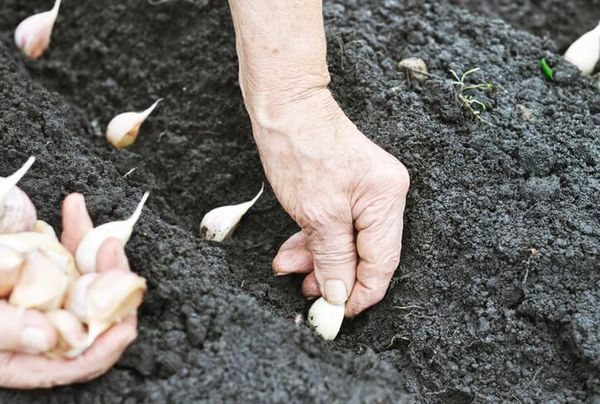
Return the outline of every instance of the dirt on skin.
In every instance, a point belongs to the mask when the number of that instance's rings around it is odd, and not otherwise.
[[[558,55],[563,46],[514,28],[500,20],[473,15],[451,2],[403,0],[325,2],[325,10],[333,93],[362,131],[405,163],[412,175],[401,264],[384,301],[352,321],[346,321],[336,342],[324,343],[295,318],[310,306],[300,294],[301,277],[275,278],[269,264],[279,245],[297,229],[268,190],[227,243],[202,242],[196,233],[203,214],[216,206],[251,199],[264,180],[238,86],[234,36],[226,2],[213,0],[117,1],[107,0],[64,2],[50,49],[39,62],[26,61],[12,44],[12,29],[27,15],[50,7],[42,0],[3,0],[0,11],[0,176],[13,171],[31,154],[39,159],[22,184],[39,208],[40,217],[59,227],[59,203],[68,192],[83,192],[96,224],[128,216],[146,189],[153,194],[127,248],[133,268],[148,279],[150,289],[140,312],[139,337],[109,374],[88,384],[31,392],[0,390],[1,403],[154,403],[225,402],[396,402],[443,403],[520,402],[600,403],[600,205],[600,95],[593,79],[584,78]],[[101,133],[115,113],[144,109],[160,96],[165,99],[143,128],[136,144],[121,152],[109,147]],[[473,67],[482,67],[466,81],[495,83],[494,90],[473,93],[488,108],[480,115],[494,126],[476,120],[458,98],[448,70],[463,72]],[[399,60],[410,56],[422,57],[437,79],[418,82],[396,67]],[[557,74],[550,82],[538,69],[539,58],[545,56]],[[561,17],[562,9],[544,7],[534,10],[550,22]],[[552,35],[552,25],[540,27]]]

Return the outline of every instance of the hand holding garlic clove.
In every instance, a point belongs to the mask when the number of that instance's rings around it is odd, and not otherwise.
[[[130,272],[122,242],[112,237],[102,243],[97,253],[97,272],[83,276],[77,273],[77,280],[87,277],[94,279],[108,273],[107,278],[124,286],[131,285],[130,280],[135,279],[133,293],[122,293],[126,288],[120,287],[120,296],[126,295],[126,304],[116,303],[110,298],[110,310],[104,312],[100,317],[103,324],[121,319],[107,329],[90,344],[90,334],[84,322],[69,310],[62,308],[42,312],[30,309],[25,310],[9,305],[7,301],[0,300],[0,385],[4,387],[27,389],[42,386],[57,386],[94,378],[109,370],[136,336],[136,307],[140,303],[145,284],[142,279]],[[61,236],[62,249],[73,255],[79,242],[93,226],[86,209],[83,197],[78,194],[70,194],[65,200],[63,207],[63,232]],[[0,257],[4,258],[0,267],[0,285],[4,284],[3,271],[22,264],[22,253],[0,245]],[[55,241],[47,228],[37,226],[33,239],[40,245],[40,237],[44,237],[50,242]],[[116,317],[106,318],[107,313],[117,313]],[[69,358],[74,354],[78,354],[76,362]],[[109,293],[99,292],[105,297]],[[21,252],[29,249],[21,247]]]

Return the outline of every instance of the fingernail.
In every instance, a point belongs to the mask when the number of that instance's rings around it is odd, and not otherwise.
[[[49,351],[51,347],[49,339],[44,331],[38,328],[32,327],[27,327],[22,331],[21,336],[21,343],[23,347],[36,353]]]
[[[324,288],[325,299],[331,304],[337,304],[337,305],[345,303],[347,299],[347,291],[344,282],[336,279],[326,281]]]

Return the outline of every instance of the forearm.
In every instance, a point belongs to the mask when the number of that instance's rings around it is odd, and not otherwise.
[[[329,76],[326,61],[326,45],[322,14],[322,0],[229,0],[236,34],[236,42],[240,68],[240,84],[249,114],[254,120],[263,113],[270,117],[279,105],[309,96],[316,90],[325,90],[329,82]]]

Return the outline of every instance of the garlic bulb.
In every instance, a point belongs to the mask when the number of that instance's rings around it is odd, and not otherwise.
[[[21,267],[24,261],[24,257],[20,254],[12,249],[4,247],[0,247],[0,298],[4,298],[8,296],[18,281]]]
[[[92,273],[86,274],[76,279],[71,285],[68,291],[64,307],[76,316],[80,321],[85,322],[87,321],[87,316],[85,304],[85,301],[89,285],[95,280],[98,275],[96,272]]]
[[[22,21],[16,29],[14,37],[16,45],[20,48],[25,55],[32,59],[37,59],[42,55],[49,45],[55,21],[56,21],[61,3],[61,0],[56,0],[53,8],[49,11],[36,14],[29,17]]]
[[[50,259],[40,252],[35,251],[28,254],[21,270],[20,276],[9,298],[9,303],[17,307],[25,309],[29,308],[43,310],[49,310],[56,309],[62,306],[69,282],[69,277],[59,268]]]
[[[574,42],[567,50],[564,56],[565,59],[579,68],[583,75],[591,75],[600,57],[600,23],[594,29],[586,33]]]
[[[71,279],[78,275],[74,260],[70,253],[57,239],[42,233],[30,232],[0,235],[0,248],[3,247],[12,249],[18,253],[25,255],[32,252],[38,251],[43,251],[44,255],[56,266]]]
[[[113,118],[107,127],[106,136],[109,142],[118,149],[124,148],[134,143],[138,135],[140,127],[147,118],[154,110],[158,104],[163,99],[158,99],[155,103],[143,112],[128,112],[120,114]]]
[[[44,313],[47,319],[57,332],[58,336],[58,344],[56,348],[49,353],[49,356],[63,356],[70,357],[69,352],[75,350],[77,350],[85,344],[86,338],[86,332],[82,323],[69,311],[61,309],[57,309]]]
[[[339,305],[335,305],[328,303],[323,297],[317,299],[311,307],[308,314],[308,323],[314,328],[316,332],[326,340],[331,340],[335,339],[341,327],[344,318],[345,308],[345,304]]]
[[[200,235],[203,239],[217,241],[221,242],[230,236],[234,231],[242,218],[249,209],[253,206],[263,193],[264,189],[264,183],[259,192],[252,200],[236,205],[225,206],[214,209],[207,213],[202,220],[200,227]]]
[[[76,252],[75,259],[78,269],[83,273],[96,272],[96,259],[97,253],[102,243],[109,238],[117,238],[125,245],[130,237],[134,226],[140,216],[145,203],[150,193],[146,192],[142,198],[135,211],[129,219],[122,221],[117,221],[104,224],[88,231],[79,244]]]
[[[0,234],[24,232],[33,229],[35,222],[37,219],[35,207],[25,193],[16,186],[16,185],[27,172],[35,161],[35,157],[30,157],[24,165],[12,175],[4,178],[0,178]]]

